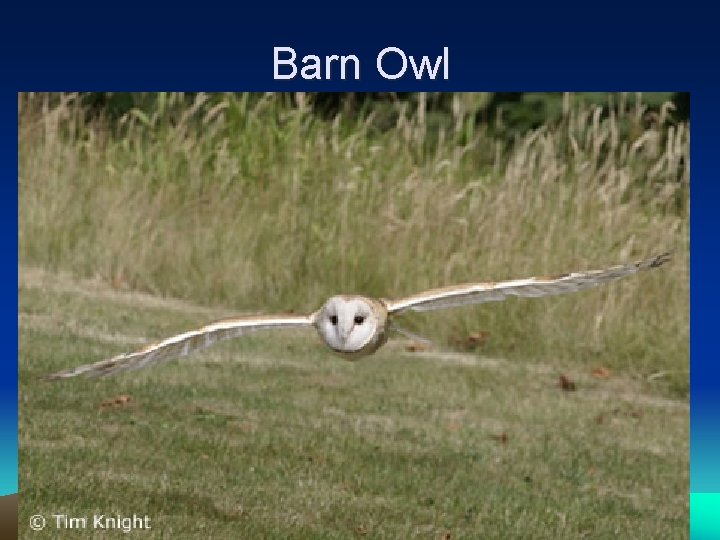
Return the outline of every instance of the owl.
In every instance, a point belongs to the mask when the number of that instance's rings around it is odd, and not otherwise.
[[[664,254],[634,263],[614,266],[603,269],[496,282],[470,283],[429,290],[399,299],[372,298],[359,295],[339,295],[330,297],[317,311],[305,315],[285,314],[246,316],[213,323],[196,330],[188,331],[147,346],[138,351],[119,355],[111,358],[49,375],[49,379],[62,379],[80,375],[103,376],[157,364],[187,355],[223,340],[242,336],[251,331],[306,327],[314,327],[320,338],[333,352],[348,359],[355,359],[372,354],[386,343],[393,318],[409,310],[420,312],[502,300],[511,296],[526,297],[540,297],[575,292],[661,266],[670,259],[670,253]]]

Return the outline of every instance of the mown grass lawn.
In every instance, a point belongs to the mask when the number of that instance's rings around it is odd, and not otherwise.
[[[420,354],[407,352],[399,337],[369,359],[353,364],[329,354],[311,332],[261,334],[230,342],[174,363],[104,379],[76,379],[50,383],[40,378],[51,371],[107,357],[150,340],[228,315],[223,311],[143,295],[117,292],[96,283],[21,267],[19,271],[19,416],[21,536],[25,538],[124,537],[121,531],[55,530],[54,523],[41,533],[27,527],[30,515],[149,515],[152,530],[132,532],[135,538],[533,538],[688,538],[688,403],[650,381],[613,372],[606,378],[593,377],[585,362],[539,363],[530,356],[523,361],[456,353],[442,348]],[[574,391],[563,391],[557,383],[561,373],[577,384]],[[577,339],[569,327],[566,339]]]

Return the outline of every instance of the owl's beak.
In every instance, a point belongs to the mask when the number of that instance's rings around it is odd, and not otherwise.
[[[347,327],[343,326],[339,326],[339,332],[340,336],[343,341],[347,341],[348,338],[352,330],[352,326]]]

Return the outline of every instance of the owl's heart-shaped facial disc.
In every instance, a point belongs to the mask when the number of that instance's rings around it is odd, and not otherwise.
[[[378,319],[375,309],[370,300],[360,296],[333,296],[326,302],[320,312],[316,325],[319,333],[324,342],[335,351],[348,353],[360,351],[373,341],[378,329]]]

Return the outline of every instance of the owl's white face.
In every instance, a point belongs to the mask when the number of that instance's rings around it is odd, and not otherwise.
[[[361,297],[348,297],[336,296],[330,298],[321,309],[315,323],[322,340],[335,351],[348,353],[358,351],[367,345],[376,334],[378,322],[371,305]]]

